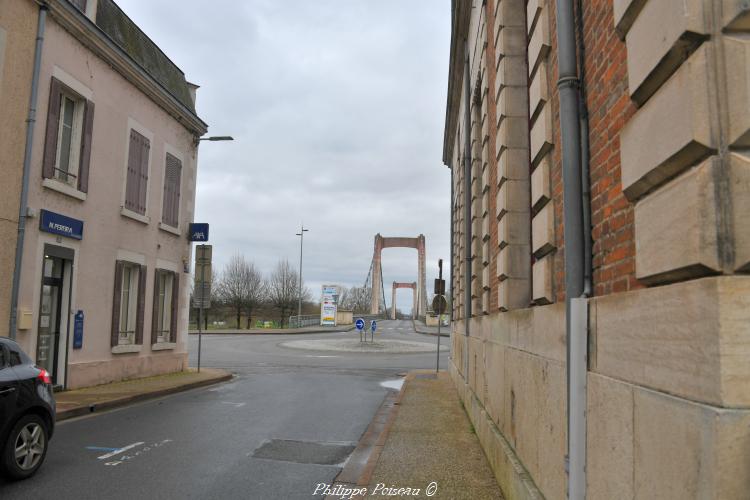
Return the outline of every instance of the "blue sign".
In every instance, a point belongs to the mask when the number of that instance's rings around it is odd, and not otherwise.
[[[60,235],[80,240],[83,238],[83,221],[72,218],[42,209],[40,212],[40,230],[46,232]]]
[[[356,328],[361,331],[362,330],[364,329],[365,325],[365,323],[363,319],[362,318],[358,318],[355,323]]]
[[[189,241],[202,242],[208,241],[209,237],[209,223],[190,223],[189,228]]]
[[[371,320],[371,322],[370,327],[372,332],[375,332],[376,330],[377,325],[375,320]]]
[[[78,349],[82,348],[83,336],[84,314],[82,310],[78,310],[74,316],[74,327],[73,348]]]

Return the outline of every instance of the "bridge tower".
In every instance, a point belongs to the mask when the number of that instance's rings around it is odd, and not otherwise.
[[[426,268],[425,237],[422,233],[417,238],[401,237],[384,237],[377,233],[374,240],[374,251],[372,263],[372,291],[371,314],[378,314],[381,306],[380,302],[383,292],[381,257],[382,250],[386,248],[413,248],[417,250],[418,256],[418,265],[415,298],[416,306],[413,313],[416,318],[421,318],[426,315],[427,309]]]
[[[416,316],[417,310],[417,282],[405,283],[407,282],[396,282],[394,281],[392,285],[392,291],[391,314],[391,319],[396,320],[396,293],[397,289],[402,288],[408,288],[412,289],[413,293],[413,301],[412,314]]]

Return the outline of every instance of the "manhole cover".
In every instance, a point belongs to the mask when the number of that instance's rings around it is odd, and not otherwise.
[[[265,443],[254,451],[252,457],[299,463],[326,465],[341,465],[356,447],[352,444],[312,442],[289,440],[274,439]]]

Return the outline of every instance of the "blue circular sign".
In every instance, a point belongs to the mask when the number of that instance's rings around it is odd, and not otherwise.
[[[356,328],[359,330],[363,330],[365,325],[365,323],[363,319],[362,318],[358,318],[355,323]]]
[[[371,322],[370,326],[372,331],[374,332],[376,329],[377,325],[375,320],[371,320]]]

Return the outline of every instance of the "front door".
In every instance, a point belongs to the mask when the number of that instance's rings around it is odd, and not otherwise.
[[[58,371],[61,323],[68,316],[61,313],[63,300],[65,260],[59,257],[45,255],[43,266],[43,274],[41,286],[41,297],[39,318],[36,361],[37,365],[45,369],[52,375],[53,383],[57,383],[61,375]]]

